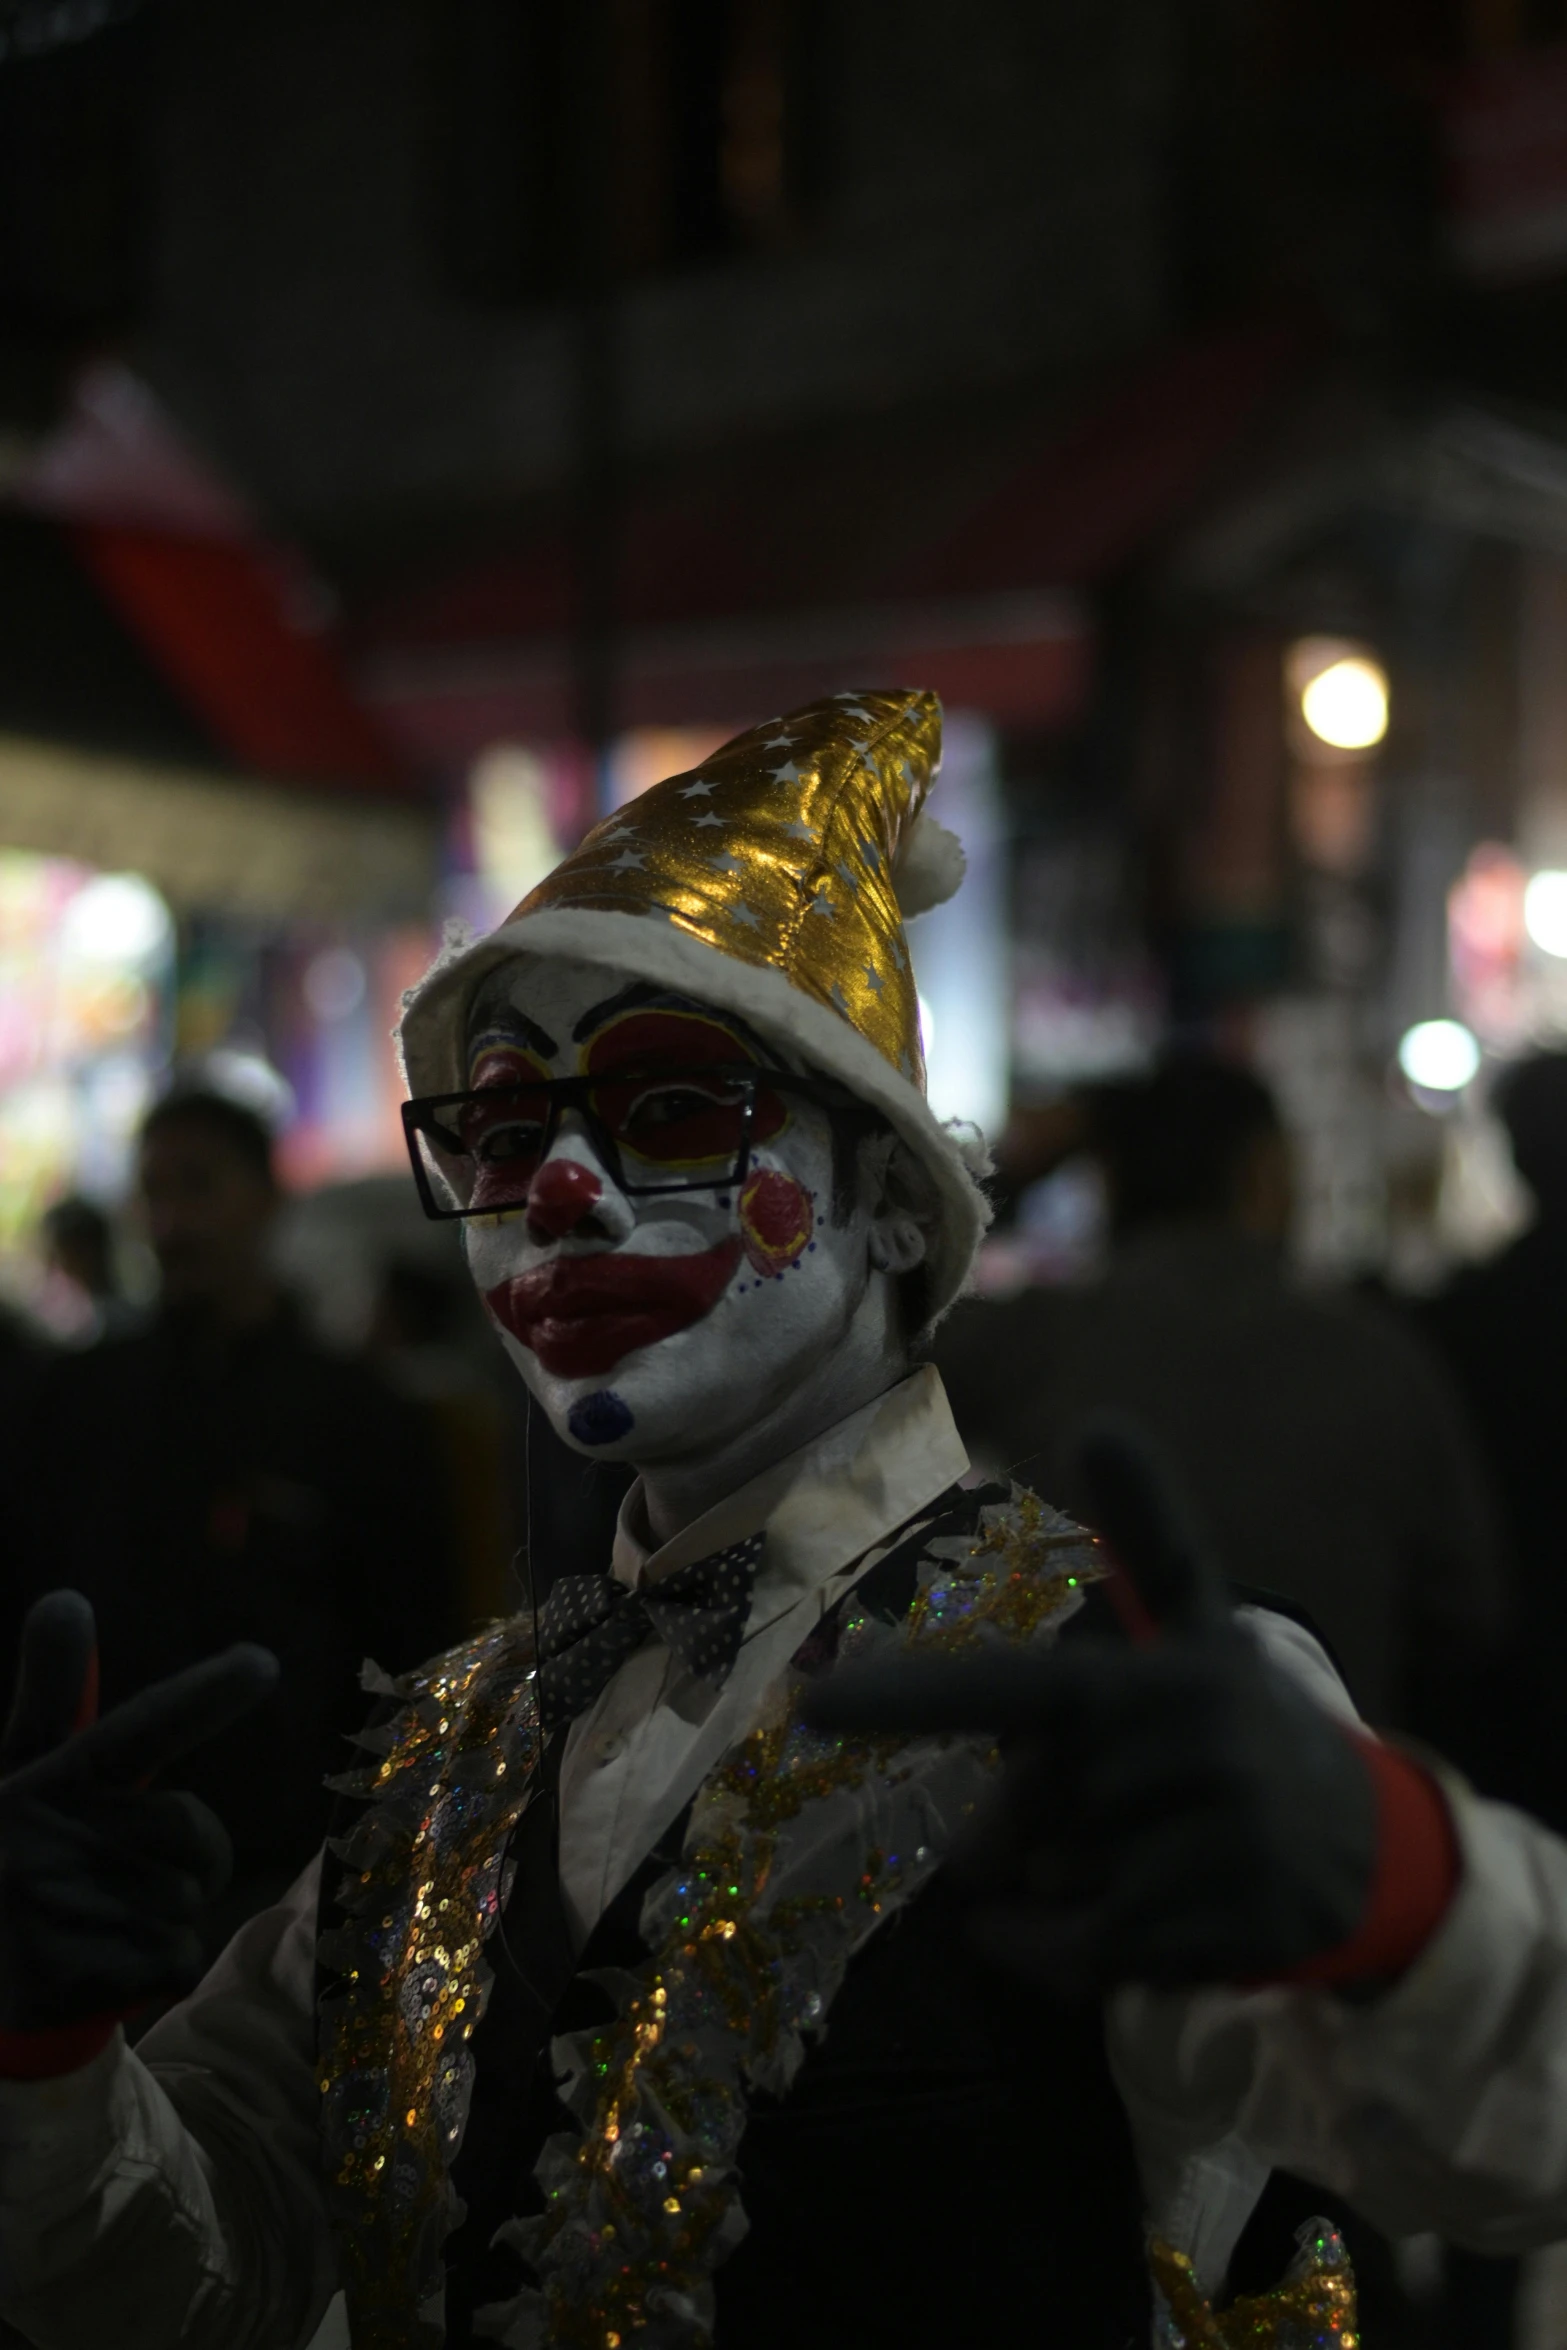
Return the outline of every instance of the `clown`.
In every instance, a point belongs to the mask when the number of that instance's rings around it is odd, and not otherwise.
[[[92,1624],[67,1594],[34,1615],[0,1785],[0,2315],[42,2350],[117,2343],[198,2350],[430,2350],[471,2341],[671,2350],[1032,2337],[1080,2350],[1140,2345],[1158,2305],[1165,2342],[1221,2341],[1207,2306],[1274,2158],[1377,2198],[1352,2172],[1356,2029],[1387,2076],[1400,2043],[1329,1987],[1399,1981],[1447,1900],[1373,1921],[1389,1788],[1446,1865],[1448,1813],[1375,1753],[1316,1643],[1277,1614],[1194,1599],[1176,1522],[1134,1452],[1098,1440],[1105,1517],[1165,1645],[1140,1663],[1102,1635],[1107,1554],[1027,1491],[975,1488],[921,1338],[961,1290],[985,1222],[980,1152],[927,1108],[905,920],[957,886],[962,855],[923,809],[940,746],[932,695],[841,695],[745,735],[600,826],[491,938],[452,946],[406,1006],[407,1132],[425,1209],[458,1227],[474,1279],[530,1395],[569,1446],[637,1469],[609,1558],[535,1560],[523,1611],[379,1694],[328,1850],[131,2053],[114,2018],[191,1969],[190,1918],[223,1871],[217,1823],[147,1778],[265,1688],[267,1660],[240,1652],[81,1728]],[[1001,1767],[987,1719],[1027,1729],[1058,1648],[1082,1722],[1027,1785],[1027,1897],[1078,1932],[1076,1974],[1028,1942],[1015,1989],[980,1956],[942,1867],[993,1805]],[[1352,2294],[1336,2240],[1319,2233],[1282,2289],[1238,2315],[1248,2341],[1352,2337]],[[1462,2163],[1413,2127],[1375,2190],[1449,2228]],[[1030,1677],[979,1700],[938,1677],[966,1665]],[[837,1720],[880,1714],[867,1737],[827,1724],[826,1677],[844,1666]],[[1290,1979],[1303,1988],[1192,1992],[1191,1983]]]

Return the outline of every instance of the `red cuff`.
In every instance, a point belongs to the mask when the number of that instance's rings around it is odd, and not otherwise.
[[[120,2019],[116,2016],[92,2018],[72,2026],[32,2031],[0,2031],[0,2081],[33,2082],[62,2077],[87,2066],[109,2043]]]
[[[1377,1864],[1361,1922],[1348,1939],[1274,1980],[1331,1985],[1393,1980],[1406,1971],[1429,1942],[1445,1916],[1460,1882],[1461,1862],[1457,1838],[1447,1803],[1435,1779],[1409,1756],[1361,1733],[1354,1739],[1372,1774],[1377,1812]]]

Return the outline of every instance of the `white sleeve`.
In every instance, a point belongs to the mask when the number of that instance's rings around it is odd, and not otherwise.
[[[40,2350],[242,2350],[305,2350],[337,2287],[335,2255],[321,2192],[313,2009],[317,1861],[280,1904],[243,1927],[194,1993],[129,2051],[120,2036],[91,2064],[55,2082],[0,2084],[0,2316]]]
[[[1349,1727],[1363,1727],[1349,1691],[1319,1640],[1299,1623],[1271,1609],[1247,1604],[1235,1609],[1235,1620],[1261,1647],[1267,1659],[1324,1709]]]
[[[1364,2008],[1320,1992],[1270,1993],[1254,2002],[1254,2063],[1241,2126],[1270,2159],[1338,2187],[1391,2236],[1432,2230],[1481,2253],[1517,2252],[1567,2236],[1567,1845],[1519,1812],[1480,1800],[1459,1782],[1444,1782],[1462,1850],[1462,1879],[1452,1907],[1427,1949],[1392,1993]]]
[[[1516,1811],[1480,1800],[1457,1777],[1441,1773],[1463,1862],[1458,1894],[1432,1941],[1391,1993],[1364,2005],[1320,1989],[1214,1990],[1179,1996],[1129,1988],[1110,2002],[1110,2046],[1137,2137],[1152,2212],[1216,2280],[1267,2168],[1286,2168],[1340,2192],[1391,2237],[1432,2231],[1484,2253],[1517,2252],[1567,2236],[1567,1844]],[[1239,1612],[1274,1662],[1342,1720],[1356,1720],[1345,1690],[1316,1641],[1284,1618],[1248,1608]]]

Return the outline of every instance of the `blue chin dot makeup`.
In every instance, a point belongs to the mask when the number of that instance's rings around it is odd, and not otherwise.
[[[614,1391],[603,1390],[581,1399],[572,1406],[568,1415],[568,1426],[573,1437],[581,1443],[592,1446],[606,1445],[628,1434],[634,1425],[634,1416],[629,1406]]]

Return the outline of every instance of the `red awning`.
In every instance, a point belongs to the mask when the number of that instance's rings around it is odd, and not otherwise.
[[[358,696],[323,620],[323,592],[302,561],[268,539],[231,483],[193,448],[140,379],[118,362],[105,360],[83,369],[63,419],[8,487],[12,505],[57,530],[121,631],[211,744],[213,759],[272,779],[403,795],[419,789],[418,778]]]
[[[414,778],[344,675],[327,640],[290,609],[299,588],[284,560],[259,542],[191,538],[156,530],[79,522],[68,533],[81,562],[133,636],[238,767],[271,778],[403,794],[415,787]]]

